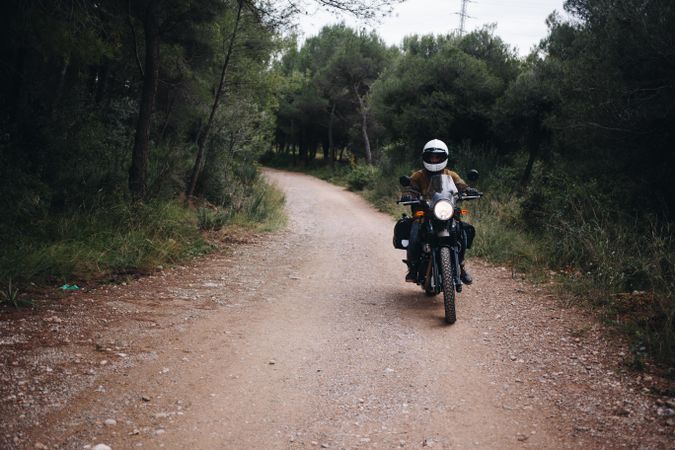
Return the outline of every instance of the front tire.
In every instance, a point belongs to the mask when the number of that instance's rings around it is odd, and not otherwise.
[[[456,323],[455,295],[454,276],[453,272],[454,268],[451,262],[450,248],[445,247],[440,248],[441,271],[442,275],[445,318],[446,323],[451,324]]]

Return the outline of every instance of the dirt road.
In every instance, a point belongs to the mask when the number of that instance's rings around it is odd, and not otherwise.
[[[50,367],[52,402],[41,402],[43,414],[12,410],[10,414],[24,414],[24,424],[4,431],[4,445],[17,448],[81,448],[103,443],[115,449],[139,447],[181,449],[393,448],[493,449],[526,448],[669,448],[673,430],[656,411],[662,401],[644,391],[643,377],[624,368],[625,349],[607,342],[599,325],[573,310],[561,310],[550,294],[511,277],[511,271],[472,261],[475,284],[458,297],[458,323],[445,326],[441,299],[427,299],[416,285],[404,284],[403,252],[391,248],[392,219],[375,211],[356,195],[304,175],[270,171],[266,174],[287,193],[289,229],[240,247],[235,253],[203,259],[191,266],[81,297],[121,312],[95,334],[96,350],[84,340],[59,347],[62,357]]]

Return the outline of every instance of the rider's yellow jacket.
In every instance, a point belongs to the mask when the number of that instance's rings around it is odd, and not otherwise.
[[[427,170],[422,169],[415,172],[411,177],[411,185],[410,187],[420,193],[425,193],[429,186],[431,178]],[[467,184],[457,173],[446,168],[442,173],[451,176],[455,184],[460,192],[464,191],[468,186]]]

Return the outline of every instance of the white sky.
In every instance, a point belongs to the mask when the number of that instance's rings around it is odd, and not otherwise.
[[[467,6],[467,14],[471,17],[466,20],[465,30],[470,31],[491,23],[497,23],[496,34],[509,44],[518,48],[519,54],[525,56],[547,33],[545,21],[549,14],[556,10],[563,15],[563,0],[471,0]],[[365,25],[369,29],[374,28],[387,44],[398,45],[402,43],[404,36],[412,34],[444,34],[459,29],[460,18],[457,13],[461,10],[461,0],[408,0],[396,7],[392,15],[383,19],[378,23]],[[344,20],[351,27],[360,28],[364,25],[347,16],[338,16],[320,10],[313,14],[301,17],[299,21],[299,32],[307,37],[317,34],[322,26]]]

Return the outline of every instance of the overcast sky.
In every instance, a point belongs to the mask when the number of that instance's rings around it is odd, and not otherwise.
[[[518,48],[520,56],[528,54],[530,49],[546,36],[547,30],[545,23],[547,16],[555,10],[563,14],[563,0],[472,0],[467,5],[467,14],[471,17],[466,20],[465,30],[469,31],[479,28],[486,24],[497,23],[496,34],[509,44]],[[379,35],[390,45],[400,45],[404,37],[411,34],[444,34],[459,29],[460,18],[457,13],[461,10],[461,0],[408,0],[404,3],[397,6],[391,16],[383,19],[379,24],[366,25],[366,28],[375,28]],[[307,37],[317,34],[322,26],[343,20],[352,27],[359,28],[364,25],[349,17],[336,16],[320,10],[314,14],[301,17],[298,30]]]

